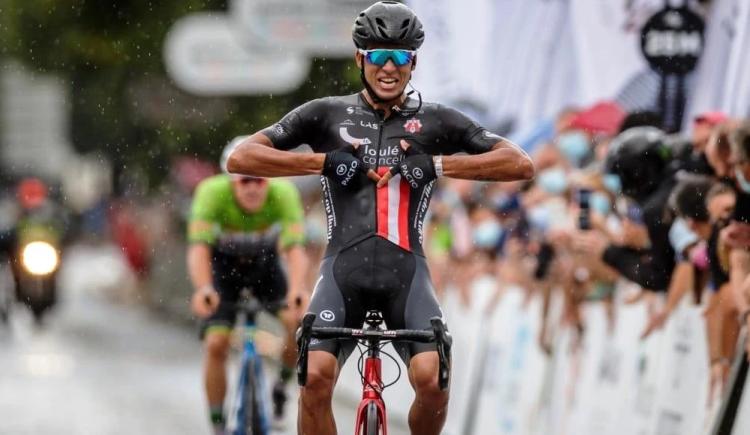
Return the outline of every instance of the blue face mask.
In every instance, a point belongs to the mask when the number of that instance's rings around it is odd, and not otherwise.
[[[542,205],[538,205],[531,208],[526,211],[526,216],[532,228],[541,232],[545,232],[549,225],[550,217],[550,213],[547,207]]]
[[[612,204],[608,196],[600,192],[593,192],[589,198],[591,208],[598,213],[602,215],[606,216],[610,213]]]
[[[735,175],[737,183],[741,190],[746,193],[750,193],[750,182],[745,178],[744,174],[739,168],[735,167]]]
[[[559,149],[570,163],[578,167],[587,156],[590,152],[590,144],[587,136],[581,132],[569,132],[561,134],[558,138],[557,143]]]
[[[484,249],[488,249],[496,247],[500,241],[503,231],[501,225],[495,221],[488,220],[478,225],[473,232],[473,242],[476,247]]]
[[[542,190],[551,194],[562,194],[567,189],[568,185],[567,179],[564,169],[555,167],[557,168],[550,168],[540,172],[537,181]]]
[[[614,174],[603,174],[602,180],[604,187],[611,193],[616,195],[620,193],[622,188],[620,179],[618,175]]]

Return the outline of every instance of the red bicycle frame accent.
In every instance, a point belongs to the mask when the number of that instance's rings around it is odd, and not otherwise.
[[[363,392],[362,399],[358,407],[355,428],[355,434],[364,434],[368,407],[370,403],[374,403],[378,410],[378,419],[382,435],[387,435],[387,427],[386,408],[382,396],[383,387],[381,371],[381,359],[379,358],[377,350],[371,349],[367,359],[365,360],[363,376]]]

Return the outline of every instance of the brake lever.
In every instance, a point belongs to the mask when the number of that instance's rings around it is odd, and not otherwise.
[[[299,386],[305,386],[307,378],[308,358],[308,349],[311,338],[312,326],[315,320],[316,315],[313,313],[306,313],[303,318],[301,324],[296,333],[296,338],[298,349],[298,355],[296,371],[297,371],[297,380]]]
[[[450,381],[451,371],[451,357],[452,337],[448,331],[445,324],[440,317],[433,317],[430,320],[435,338],[436,345],[439,358],[439,369],[438,378],[440,389],[444,391],[448,389]]]

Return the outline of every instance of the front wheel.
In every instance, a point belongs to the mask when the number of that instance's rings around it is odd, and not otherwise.
[[[380,428],[378,414],[378,409],[375,403],[371,402],[367,407],[365,424],[365,435],[376,435],[380,434]]]

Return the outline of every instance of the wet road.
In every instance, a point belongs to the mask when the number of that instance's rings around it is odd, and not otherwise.
[[[10,327],[0,327],[0,434],[22,435],[27,434],[105,435],[160,434],[205,435],[209,433],[201,383],[201,349],[193,328],[181,323],[172,322],[138,305],[115,302],[95,285],[81,285],[76,275],[89,273],[93,268],[108,268],[107,264],[92,264],[92,253],[78,251],[68,256],[68,274],[61,302],[42,328],[35,328],[27,312],[16,306]],[[351,433],[355,403],[352,399],[337,397],[335,409],[340,433]],[[297,415],[293,401],[288,412],[287,433],[294,433],[292,420]],[[390,433],[397,435],[404,432],[395,424]],[[296,386],[290,385],[290,394],[296,398]]]

